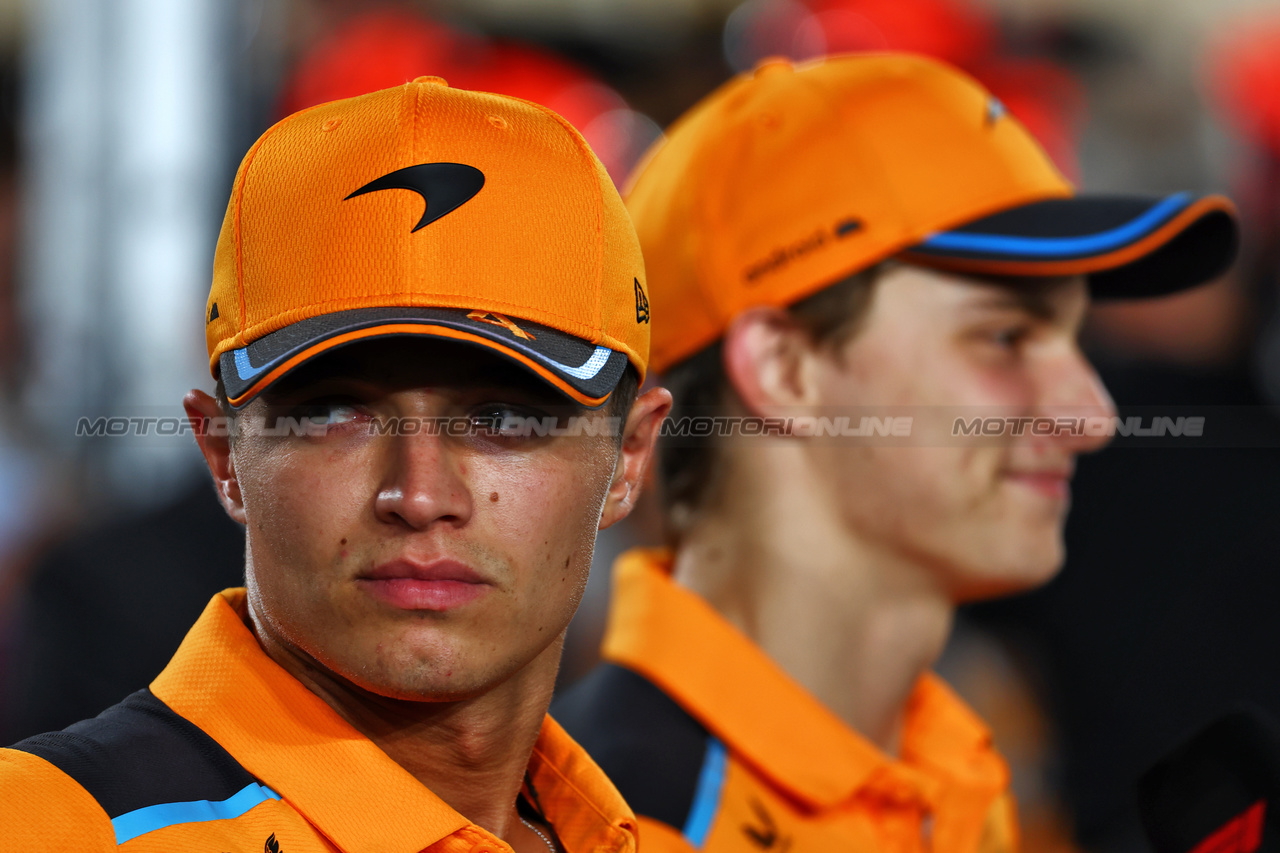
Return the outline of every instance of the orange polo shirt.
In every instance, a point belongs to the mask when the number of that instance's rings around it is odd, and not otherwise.
[[[869,853],[1011,853],[1018,843],[1007,765],[994,749],[988,729],[938,677],[925,675],[908,701],[900,758],[890,757],[847,726],[702,599],[671,581],[666,552],[632,551],[616,563],[614,597],[602,655],[608,662],[553,704],[552,712],[606,769],[639,816],[645,852],[705,850],[726,853],[865,851]]]
[[[153,684],[96,718],[58,733],[36,736],[0,753],[0,847],[7,851],[199,851],[203,853],[318,853],[323,850],[356,853],[498,853],[512,848],[447,805],[266,655],[245,623],[245,590],[229,590],[214,597],[171,661]],[[632,853],[636,848],[634,817],[611,783],[589,757],[549,717],[545,719],[527,770],[537,799],[565,849],[571,853]]]

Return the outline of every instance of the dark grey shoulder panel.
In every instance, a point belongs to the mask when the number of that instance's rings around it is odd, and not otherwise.
[[[207,800],[221,802],[256,780],[208,735],[145,689],[135,693],[96,717],[73,725],[62,731],[37,735],[16,744],[11,748],[38,756],[59,768],[86,789],[112,818],[155,804]]]
[[[686,825],[697,791],[699,778],[710,738],[706,729],[656,686],[638,674],[617,665],[603,664],[572,686],[552,704],[551,714],[606,772],[636,813],[658,820],[680,831]]]

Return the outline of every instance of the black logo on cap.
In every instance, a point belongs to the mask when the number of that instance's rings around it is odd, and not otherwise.
[[[637,323],[643,323],[648,324],[650,320],[650,312],[649,303],[637,278],[635,278],[634,282],[636,305],[636,315]]]
[[[480,170],[468,165],[453,163],[429,163],[411,166],[391,172],[365,185],[348,195],[345,200],[368,193],[389,189],[407,189],[418,193],[423,199],[426,206],[422,217],[411,231],[413,233],[449,213],[475,196],[484,185],[485,177]]]
[[[216,302],[214,302],[211,307],[207,321],[207,323],[211,323],[211,322],[219,317],[219,312],[218,307]]]
[[[833,230],[835,234],[839,239],[862,230],[864,226],[861,220],[854,218],[846,218],[836,223]]]

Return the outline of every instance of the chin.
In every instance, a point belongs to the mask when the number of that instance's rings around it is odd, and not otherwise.
[[[1027,542],[1013,549],[1001,549],[1003,553],[991,555],[985,563],[972,565],[961,573],[958,585],[957,603],[967,603],[1003,597],[1030,591],[1048,583],[1061,571],[1065,555],[1060,534],[1055,533],[1051,541]]]
[[[370,692],[391,699],[410,702],[439,703],[457,702],[472,699],[487,692],[491,685],[483,684],[478,686],[462,683],[466,679],[433,679],[425,681],[374,684],[364,688]]]
[[[486,684],[481,672],[485,667],[479,665],[456,638],[441,635],[436,632],[383,632],[348,636],[340,645],[341,651],[330,655],[315,655],[318,662],[344,680],[369,693],[389,698],[416,701],[452,701],[484,692]]]
[[[396,700],[423,702],[451,702],[469,699],[487,692],[495,680],[460,664],[446,669],[435,662],[420,662],[401,666],[375,666],[358,673],[344,674],[345,678],[367,692]]]

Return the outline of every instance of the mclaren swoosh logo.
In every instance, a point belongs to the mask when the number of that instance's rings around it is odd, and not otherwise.
[[[417,193],[422,197],[425,204],[423,215],[410,232],[415,232],[451,212],[474,197],[484,185],[485,177],[479,169],[465,164],[449,163],[429,163],[411,166],[394,171],[366,184],[348,195],[344,201],[367,193],[390,189],[406,189]]]

